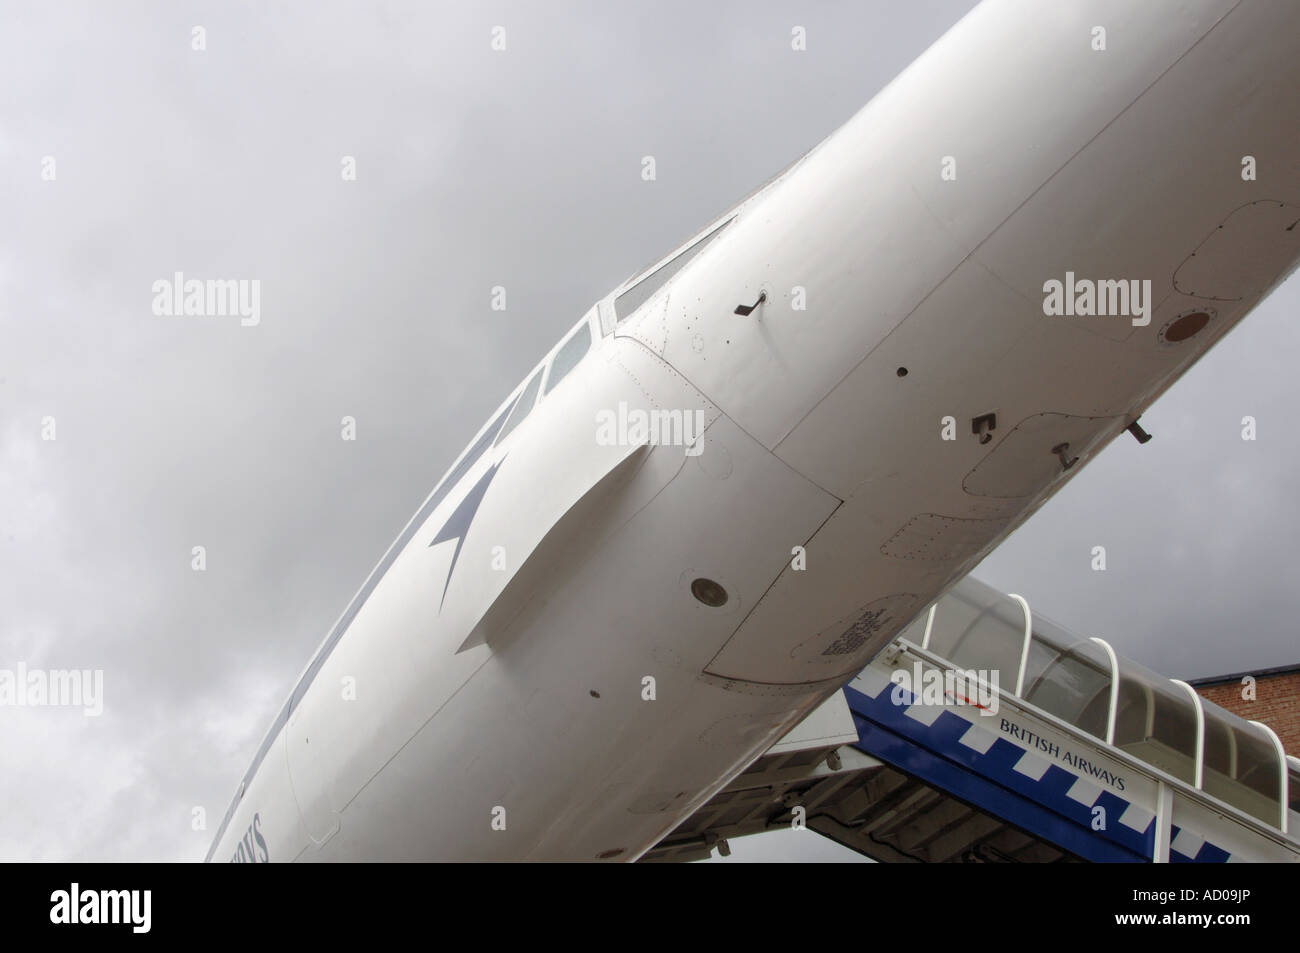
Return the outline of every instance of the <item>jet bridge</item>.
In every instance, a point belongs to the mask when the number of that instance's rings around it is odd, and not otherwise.
[[[783,828],[805,827],[882,862],[1171,862],[1300,861],[1300,762],[1287,758],[1274,732],[1206,701],[1183,682],[1167,679],[1117,655],[1104,640],[1080,638],[1032,612],[1026,601],[967,578],[923,614],[853,680],[642,858],[648,861],[693,860],[728,851],[731,838]]]

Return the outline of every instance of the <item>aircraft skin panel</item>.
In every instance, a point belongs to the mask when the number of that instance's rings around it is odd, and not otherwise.
[[[514,619],[531,599],[545,598],[574,567],[583,564],[597,552],[602,542],[618,521],[620,512],[627,512],[630,487],[638,484],[638,472],[646,463],[648,447],[627,447],[623,458],[554,523],[517,568],[503,563],[501,571],[510,574],[506,585],[486,608],[483,615],[457,651],[461,652],[486,643],[500,649],[504,636],[511,631]]]
[[[1112,2],[1042,9],[1034,1],[982,4],[942,38],[783,180],[760,204],[743,212],[711,251],[711,267],[682,274],[672,299],[699,302],[691,335],[670,335],[663,355],[727,414],[773,449],[969,256],[1072,163],[1237,4],[1230,0],[1173,5]],[[1159,216],[1168,210],[1151,206],[1132,182],[1133,170],[1116,171],[1110,178],[1091,177],[1088,206],[1123,222],[1126,212]],[[1053,259],[1040,267],[1025,302],[1041,317],[1042,282],[1062,273]],[[755,321],[737,322],[732,312],[737,303],[751,304],[764,289],[769,295]],[[1107,23],[1107,52],[1093,52],[1090,32],[1097,23]],[[815,461],[782,451],[781,455],[819,480]],[[1205,233],[1199,229],[1185,236],[1180,260]],[[1203,126],[1208,118],[1194,102],[1181,104]],[[1026,252],[1044,237],[1035,233],[1015,248]],[[1291,13],[1275,7],[1266,19],[1286,21]],[[961,337],[979,336],[961,314]],[[943,178],[945,157],[952,157],[952,179]],[[1242,55],[1238,69],[1250,70],[1253,56]],[[1158,177],[1166,164],[1139,174]],[[1293,135],[1294,123],[1273,123]],[[693,335],[709,343],[697,352]],[[796,288],[806,289],[799,311]],[[1276,66],[1284,76],[1294,67]]]
[[[583,492],[637,448],[622,444],[603,446],[592,439],[595,409],[624,403],[631,410],[646,409],[660,400],[698,412],[703,427],[717,414],[678,376],[634,342],[613,341],[581,365],[505,440],[465,475],[463,487],[432,513],[379,583],[292,716],[288,728],[289,761],[304,817],[316,843],[330,839],[347,804],[418,730],[459,692],[491,656],[488,648],[467,646],[464,642],[537,543]],[[626,488],[610,518],[626,520],[636,508],[647,504],[690,460],[675,446],[665,461],[648,464]],[[464,534],[445,539],[444,526],[457,522],[468,498],[475,506]],[[355,685],[355,699],[342,694],[347,684]],[[474,491],[490,480],[479,500]]]
[[[1167,49],[1159,76],[1135,71],[1128,93],[1114,93],[1125,106],[1002,220],[1000,207],[985,218],[990,234],[779,442],[777,455],[847,502],[808,545],[816,573],[787,568],[762,605],[708,669],[715,674],[762,681],[805,681],[816,658],[799,665],[797,648],[874,600],[940,590],[969,569],[1144,410],[1150,400],[1220,338],[1300,256],[1300,229],[1286,230],[1300,217],[1299,128],[1295,122],[1269,122],[1277,100],[1254,94],[1241,106],[1246,75],[1270,89],[1297,78],[1291,40],[1274,36],[1295,14],[1277,3],[1225,15],[1213,35]],[[1220,257],[1261,266],[1239,301],[1212,300],[1177,292],[1174,273],[1224,220],[1240,219],[1249,195],[1290,197],[1284,208],[1270,200],[1236,245],[1224,242]],[[1069,272],[1081,278],[1150,278],[1149,316],[1045,316],[1044,280],[1066,280]],[[791,327],[778,307],[748,336],[732,335],[749,370],[776,351],[766,325]],[[1267,184],[1241,180],[1241,147],[1247,138],[1276,171]],[[1162,337],[1176,317],[1204,309],[1212,315],[1202,334],[1175,344]],[[946,560],[891,543],[920,524],[928,536],[944,535]],[[726,412],[749,413],[742,380],[705,390]],[[789,189],[803,176],[830,178],[838,137],[792,176]],[[989,445],[970,439],[971,419],[995,410],[998,423]],[[863,311],[873,315],[890,283],[874,273],[875,287],[862,286]],[[1257,29],[1270,34],[1258,58],[1232,55]],[[1222,113],[1228,134],[1200,146],[1206,119]],[[688,353],[667,352],[693,380],[705,379]],[[1219,89],[1209,63],[1242,71]],[[1077,463],[1065,470],[1051,450],[1064,443]],[[1159,5],[1126,8],[1129,19],[1154,16]],[[1082,45],[1064,61],[1107,56]],[[954,420],[958,440],[940,439],[944,418]],[[1004,153],[1023,148],[1023,140],[1004,136],[999,147]],[[874,121],[865,137],[900,128]],[[883,646],[894,633],[881,627],[871,645]],[[772,279],[776,288],[800,283],[792,274]],[[940,184],[933,168],[909,173]],[[953,202],[965,201],[970,189],[952,189]],[[956,133],[954,152],[971,152]],[[1046,107],[1035,94],[1028,108]],[[922,134],[902,127],[902,139]],[[947,207],[930,198],[928,211]],[[1170,147],[1193,140],[1197,149]]]
[[[812,707],[806,695],[751,696],[700,682],[699,675],[711,654],[724,643],[786,558],[785,540],[807,538],[838,505],[722,417],[708,431],[719,457],[724,446],[732,468],[722,480],[691,458],[653,500],[606,537],[597,557],[560,575],[551,590],[523,607],[507,630],[491,642],[489,659],[343,812],[341,830],[309,859],[455,857],[586,860],[611,849],[631,854],[672,827],[678,810],[694,808],[717,778],[720,758],[739,770],[754,747],[772,743]],[[707,571],[728,590],[729,602],[716,610],[689,597],[690,582]],[[383,809],[409,818],[412,827],[348,823]],[[490,810],[505,807],[507,829],[492,830]],[[730,526],[726,538],[715,532],[706,512]],[[649,454],[681,457],[681,448],[655,447]],[[644,677],[654,677],[654,701],[644,698]],[[452,763],[468,769],[441,770]]]
[[[720,235],[615,328],[610,295],[596,306],[603,338],[511,434],[472,463],[378,571],[279,717],[209,856],[230,859],[255,819],[270,859],[635,860],[788,730],[1071,478],[1296,265],[1300,230],[1283,227],[1300,194],[1300,131],[1289,108],[1300,96],[1300,8],[1286,0],[1063,4],[994,0],[977,8],[830,138],[734,210]],[[693,439],[653,445],[596,498],[587,496],[641,441],[625,428],[602,440],[600,415],[677,414]],[[1050,315],[1049,281],[1138,281],[1126,313]],[[691,589],[693,579],[711,580],[728,594],[722,607],[707,607]],[[1093,49],[1095,24],[1106,23],[1106,51]],[[1024,471],[1016,462],[1038,452],[1048,463]],[[1258,179],[1242,179],[1244,155],[1257,163]]]

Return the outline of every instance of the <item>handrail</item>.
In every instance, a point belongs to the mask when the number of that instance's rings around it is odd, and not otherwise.
[[[1111,683],[1108,708],[1106,743],[1113,746],[1118,704],[1119,680],[1119,668],[1117,655],[1109,643],[1099,637],[1092,637],[1092,641],[1100,645],[1107,655],[1111,671]]]
[[[921,647],[928,651],[931,634],[937,606],[937,601],[929,609],[928,616]]]
[[[1192,697],[1196,715],[1196,729],[1197,733],[1195,755],[1194,784],[1197,789],[1203,789],[1204,748],[1205,738],[1205,718],[1200,696],[1191,685],[1182,680],[1170,678],[1170,682],[1181,687]]]
[[[1272,728],[1262,722],[1251,720],[1250,724],[1262,730],[1271,740],[1279,759],[1280,773],[1280,829],[1283,834],[1288,834],[1289,790],[1289,781],[1286,754],[1279,738]]]
[[[1018,594],[1011,593],[1008,597],[1019,602],[1023,611],[1025,621],[1024,632],[1015,692],[1017,697],[1022,697],[1025,672],[1027,663],[1032,632],[1032,614],[1027,600]]]

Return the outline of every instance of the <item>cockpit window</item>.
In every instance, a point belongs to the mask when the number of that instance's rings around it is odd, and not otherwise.
[[[471,448],[464,454],[459,462],[438,487],[438,493],[443,497],[455,486],[473,466],[491,444],[501,426],[503,419],[511,407],[507,406],[487,428]]]
[[[560,347],[556,352],[552,361],[546,384],[546,393],[551,393],[564,377],[577,365],[590,349],[591,343],[591,334],[588,322],[584,320],[581,324]]]
[[[615,299],[615,309],[618,321],[622,322],[639,308],[706,247],[730,224],[733,219],[728,220],[696,240],[671,259],[639,279]]]
[[[539,369],[525,387],[511,414],[502,428],[496,440],[496,445],[500,445],[531,411],[535,403],[540,385],[543,369]]]

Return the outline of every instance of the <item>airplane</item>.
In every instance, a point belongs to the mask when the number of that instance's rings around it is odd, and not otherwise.
[[[501,404],[403,529],[302,672],[262,741],[206,856],[218,861],[636,861],[847,681],[1119,435],[1146,439],[1140,415],[1300,262],[1300,8],[1288,0],[1099,0],[1085,4],[985,0],[825,141],[671,252],[600,299]]]

